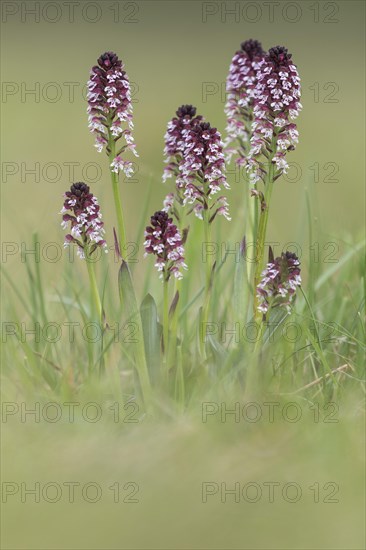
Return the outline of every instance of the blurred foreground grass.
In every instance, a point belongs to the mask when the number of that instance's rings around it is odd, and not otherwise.
[[[296,424],[281,417],[286,402],[280,400],[279,414],[271,424],[266,415],[255,424],[243,419],[236,423],[233,415],[226,415],[226,422],[221,422],[220,415],[211,415],[202,423],[202,405],[198,402],[187,415],[168,421],[157,421],[144,417],[134,424],[113,421],[113,412],[105,410],[100,422],[88,423],[77,413],[74,423],[68,423],[66,412],[58,423],[33,422],[31,416],[22,424],[20,413],[9,418],[3,426],[3,481],[17,483],[18,494],[8,496],[2,512],[2,547],[9,549],[81,549],[158,548],[333,549],[364,549],[364,418],[353,401],[341,403],[334,422],[327,422],[322,409],[317,423],[308,402],[297,400],[303,416]],[[89,482],[100,486],[100,499],[93,504],[82,498],[82,489]],[[34,496],[25,494],[22,482],[30,489],[39,481],[41,494],[40,503],[34,503]],[[58,502],[51,503],[44,500],[55,498],[56,488],[43,489],[50,482],[62,488],[62,494]],[[77,482],[74,503],[70,503],[65,482]],[[109,488],[117,482],[122,486],[118,503],[114,502],[115,492]],[[238,482],[240,495],[227,494],[226,499],[220,483],[232,491]],[[209,482],[209,491],[218,490],[203,502],[203,484]],[[136,488],[135,503],[121,501]],[[95,491],[92,486],[85,495],[94,500]],[[270,503],[269,486],[271,481],[274,493]],[[122,489],[127,482],[138,484]]]

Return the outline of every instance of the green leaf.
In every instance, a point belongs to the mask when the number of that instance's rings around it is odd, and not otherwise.
[[[249,298],[249,286],[245,256],[245,237],[241,244],[240,254],[238,256],[235,268],[233,300],[234,300],[234,308],[237,319],[245,324],[247,321],[247,313]]]
[[[160,346],[161,330],[158,323],[157,308],[154,298],[148,293],[141,304],[140,310],[144,342],[144,346],[147,363],[147,365],[152,383],[155,384],[159,381],[160,376],[161,356]]]
[[[176,356],[178,341],[177,343],[178,320],[178,310],[177,308],[180,297],[180,292],[177,290],[170,306],[169,313],[170,337],[168,348],[168,360],[167,358],[168,366],[168,370],[176,366]]]
[[[277,339],[281,337],[281,333],[277,334],[278,330],[289,316],[289,314],[285,308],[277,307],[278,308],[271,309],[269,319],[267,319],[268,323],[264,326],[266,327],[263,334],[263,345],[277,341]]]
[[[216,375],[219,370],[224,365],[229,354],[227,350],[215,337],[211,335],[207,335],[206,340],[209,349],[212,354],[212,365],[216,370]]]
[[[147,408],[150,401],[151,389],[149,375],[146,360],[143,334],[142,323],[134,289],[130,270],[126,261],[122,260],[118,276],[118,280],[120,301],[122,306],[123,318],[123,323],[135,323],[137,330],[137,340],[132,344],[133,348],[133,354],[135,361],[135,366],[138,373],[141,389],[145,404]]]
[[[177,291],[174,296],[174,297],[170,306],[169,313],[169,317],[172,321],[174,318],[179,299],[179,292],[177,289]]]

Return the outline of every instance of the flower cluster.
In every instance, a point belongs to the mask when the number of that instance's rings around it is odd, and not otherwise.
[[[178,177],[180,173],[179,165],[183,157],[185,145],[184,137],[185,131],[201,121],[204,117],[196,115],[196,108],[191,105],[182,105],[176,112],[176,116],[169,122],[165,136],[165,144],[164,153],[166,166],[163,173],[163,183],[169,178],[175,177],[175,193],[169,193],[164,201],[164,205],[163,210],[169,212],[179,220],[179,215],[174,202],[182,206],[184,202],[184,188],[181,179]]]
[[[220,134],[216,128],[211,128],[210,124],[204,121],[203,117],[196,114],[196,108],[191,105],[182,105],[176,112],[176,116],[169,122],[165,138],[165,147],[164,151],[167,165],[164,170],[163,181],[170,177],[175,176],[176,180],[176,189],[174,193],[170,193],[165,197],[163,210],[178,216],[174,207],[175,200],[181,205],[194,204],[193,209],[197,217],[202,218],[202,211],[211,209],[210,218],[211,222],[217,214],[222,215],[229,219],[228,206],[225,197],[221,197],[209,206],[208,200],[210,196],[220,191],[222,186],[229,188],[225,175],[225,161],[223,151],[223,145]]]
[[[165,137],[165,144],[164,153],[166,157],[165,161],[167,165],[164,170],[163,179],[164,183],[170,177],[179,175],[179,163],[183,154],[184,148],[184,136],[183,132],[202,120],[202,116],[196,116],[196,108],[191,105],[182,105],[176,112],[176,117],[169,121]]]
[[[279,176],[282,172],[286,173],[288,166],[285,157],[286,151],[294,149],[298,141],[298,133],[296,124],[291,121],[296,119],[302,107],[300,100],[301,91],[299,74],[296,67],[293,63],[287,49],[282,46],[278,46],[270,49],[258,66],[257,77],[258,82],[255,90],[254,109],[253,135],[251,139],[251,149],[249,155],[249,169],[253,182],[257,182],[266,172],[259,158],[262,153],[267,157],[271,155],[271,161],[276,165],[277,173],[275,177]],[[276,150],[273,156],[273,144]]]
[[[287,251],[286,253],[282,253],[281,256],[268,263],[265,270],[261,273],[261,281],[257,287],[258,310],[265,314],[270,307],[285,306],[290,313],[290,306],[294,298],[296,287],[301,286],[300,263],[296,255]]]
[[[103,237],[105,232],[99,205],[96,197],[90,191],[89,186],[82,182],[78,182],[71,185],[70,191],[67,191],[64,196],[65,200],[61,211],[62,217],[62,226],[65,230],[70,222],[71,233],[65,236],[64,247],[69,246],[71,242],[77,244],[78,248],[78,254],[81,258],[85,258],[85,254],[91,255],[95,251],[98,246],[104,248],[107,253],[107,244]]]
[[[96,134],[96,147],[99,153],[106,147],[107,153],[111,153],[110,148],[111,142],[117,142],[122,136],[125,140],[126,144],[120,148],[111,164],[112,171],[116,172],[123,171],[129,178],[132,170],[132,163],[121,158],[121,153],[128,149],[138,156],[135,149],[134,139],[132,135],[133,123],[130,84],[122,62],[114,52],[105,52],[98,60],[98,65],[92,68],[88,85],[88,105],[89,125],[90,131]]]
[[[184,144],[183,157],[179,165],[180,174],[177,180],[184,190],[184,204],[194,204],[193,211],[201,219],[203,210],[210,210],[210,222],[218,214],[230,220],[226,198],[221,196],[210,205],[209,200],[211,196],[221,191],[222,187],[229,188],[225,174],[225,161],[221,136],[216,128],[212,128],[208,122],[201,121],[183,132],[184,136]]]
[[[169,280],[170,276],[173,275],[178,279],[182,278],[181,268],[188,268],[184,262],[184,250],[180,233],[172,220],[165,211],[158,211],[152,216],[150,221],[151,225],[146,227],[145,234],[145,256],[149,254],[153,254],[157,257],[155,265],[160,273],[160,277],[165,281]]]
[[[239,147],[234,147],[227,149],[229,160],[233,154],[239,154],[238,158],[236,162],[240,164],[245,163],[245,159],[243,153],[243,147],[249,142],[250,132],[250,126],[252,121],[253,113],[252,113],[255,88],[257,84],[257,73],[259,62],[263,60],[264,54],[261,43],[256,40],[247,40],[241,44],[241,50],[237,51],[232,60],[226,84],[227,100],[225,108],[225,112],[227,116],[227,137],[225,145],[239,141]]]

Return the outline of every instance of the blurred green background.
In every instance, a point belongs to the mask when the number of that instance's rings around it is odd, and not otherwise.
[[[306,223],[301,217],[305,200],[305,186],[309,188],[324,235],[329,241],[350,242],[361,232],[364,222],[364,67],[364,2],[276,2],[270,11],[269,3],[173,1],[111,2],[96,2],[98,9],[86,2],[80,2],[74,9],[74,22],[68,22],[70,8],[59,2],[59,11],[46,2],[40,2],[39,24],[21,5],[31,9],[33,3],[4,2],[3,10],[2,60],[3,96],[2,156],[3,162],[2,211],[3,241],[26,240],[30,232],[36,230],[49,240],[61,241],[62,236],[57,215],[62,201],[61,196],[70,183],[68,163],[76,163],[74,179],[79,180],[89,175],[95,194],[100,198],[111,243],[111,227],[114,222],[106,157],[93,149],[93,137],[89,134],[82,91],[91,67],[102,52],[109,49],[116,51],[124,61],[130,80],[135,83],[134,99],[135,137],[140,157],[136,179],[123,183],[123,196],[127,218],[129,240],[134,240],[149,182],[153,186],[150,211],[158,209],[167,190],[161,182],[165,126],[181,103],[190,103],[224,134],[225,124],[223,88],[232,56],[243,40],[252,37],[261,40],[265,48],[282,43],[292,52],[302,79],[304,109],[298,120],[300,143],[288,159],[301,168],[301,178],[293,166],[288,177],[296,182],[279,181],[274,198],[269,236],[283,244],[292,240],[302,243],[307,233]],[[236,240],[242,237],[239,225],[233,232],[232,227],[241,221],[243,185],[231,174],[232,190],[228,193],[234,225],[224,224],[225,237]],[[27,173],[39,162],[39,178]],[[314,180],[315,162],[319,167],[319,183]],[[8,4],[19,8],[16,14],[10,16]],[[89,163],[98,163],[99,169],[85,167]],[[37,89],[36,96],[24,92]],[[47,21],[60,18],[54,23]]]
[[[1,47],[2,83],[2,153],[1,222],[3,243],[31,246],[31,232],[38,231],[41,243],[54,242],[62,245],[64,234],[60,227],[61,197],[72,181],[87,180],[101,204],[110,246],[115,222],[106,155],[97,153],[87,126],[86,103],[82,93],[91,67],[102,52],[113,49],[123,60],[134,90],[135,138],[139,155],[137,176],[121,184],[129,241],[135,241],[147,195],[150,189],[148,216],[159,208],[170,186],[162,184],[164,133],[179,104],[190,103],[225,135],[224,84],[232,56],[245,38],[261,39],[265,49],[283,43],[292,53],[303,83],[303,110],[298,120],[300,143],[288,159],[295,164],[287,179],[276,183],[268,235],[282,246],[292,240],[302,247],[304,265],[309,264],[310,244],[334,242],[337,260],[361,238],[364,228],[364,1],[232,2],[160,1],[106,2],[38,2],[3,2]],[[103,484],[135,479],[144,487],[141,505],[120,507],[107,499],[94,505],[61,503],[21,504],[18,497],[3,507],[3,548],[28,548],[363,548],[363,451],[354,417],[342,418],[339,425],[294,424],[266,425],[264,429],[224,425],[208,429],[200,423],[200,408],[175,426],[137,425],[135,431],[108,424],[68,426],[57,424],[35,425],[8,423],[4,430],[6,446],[2,476],[4,481],[95,481]],[[292,505],[277,500],[274,504],[244,505],[200,504],[201,481],[296,481],[306,488],[312,483],[334,481],[343,486],[340,504],[315,504],[308,499]],[[229,175],[232,188],[228,193],[233,222],[219,221],[223,239],[231,244],[242,239],[244,187],[235,174]],[[42,262],[43,281],[49,293],[62,285],[64,262]],[[8,272],[21,289],[27,275],[19,253],[2,256]],[[306,188],[311,198],[313,235],[310,239],[306,210]],[[146,264],[139,263],[134,272],[142,280]],[[326,259],[321,247],[320,262]],[[160,288],[155,278],[150,285]],[[87,274],[77,265],[83,278]],[[201,277],[201,265],[195,268]],[[36,169],[36,176],[26,171]]]

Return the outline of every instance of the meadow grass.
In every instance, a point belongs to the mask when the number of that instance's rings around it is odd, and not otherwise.
[[[77,497],[72,505],[64,494],[59,503],[20,501],[20,496],[9,497],[2,512],[4,548],[362,548],[364,544],[364,364],[364,242],[347,243],[337,263],[302,266],[307,275],[291,315],[274,317],[265,333],[260,353],[255,352],[255,335],[250,329],[252,303],[242,279],[246,270],[241,253],[218,256],[209,320],[213,323],[205,360],[199,352],[198,314],[203,294],[202,229],[195,220],[191,225],[187,261],[193,268],[182,282],[177,341],[177,363],[165,379],[161,348],[162,286],[150,261],[141,259],[130,267],[137,284],[137,304],[143,301],[150,315],[141,317],[150,339],[147,361],[152,388],[146,408],[137,378],[135,343],[125,343],[128,336],[138,337],[135,324],[126,318],[117,298],[119,261],[112,261],[113,254],[103,256],[96,270],[108,327],[95,343],[81,337],[78,329],[72,342],[64,323],[85,327],[93,318],[85,263],[62,261],[56,286],[47,283],[52,265],[33,256],[23,264],[27,284],[21,288],[13,283],[10,270],[3,268],[3,316],[17,334],[2,338],[2,406],[18,407],[17,413],[3,417],[3,480],[29,485],[75,481],[81,485],[94,481],[103,489],[103,498],[93,505]],[[255,483],[263,493],[257,503],[217,492],[203,501],[203,483],[231,488]],[[111,486],[117,482],[138,484],[138,503],[113,502]],[[37,322],[41,328],[55,322],[63,328],[60,339],[51,344],[53,326],[46,335],[23,334],[25,328],[32,329]],[[302,493],[300,502],[290,503],[280,493],[286,483],[296,483]],[[92,402],[100,407],[101,419],[89,422],[81,411]],[[56,402],[63,414],[56,423],[41,412]],[[280,484],[273,503],[268,501],[267,482]],[[249,365],[255,368],[249,395],[245,387]],[[270,421],[265,403],[276,403],[274,422]],[[73,421],[66,415],[67,403],[77,404]],[[256,411],[244,408],[254,400],[262,414],[255,422]],[[23,408],[33,410],[38,402],[40,418],[22,412]],[[221,223],[214,241],[231,243],[223,236]],[[240,222],[229,228],[239,242]],[[301,417],[294,423],[293,413],[300,410]],[[142,241],[142,223],[135,241]],[[247,315],[242,315],[241,304],[247,304]],[[240,331],[224,333],[231,330],[239,323]],[[112,327],[121,320],[119,333]],[[43,240],[35,234],[32,242]],[[316,483],[321,496],[315,496]]]
[[[191,270],[181,283],[177,347],[177,365],[169,370],[169,382],[160,379],[163,359],[159,345],[152,341],[148,344],[155,347],[149,368],[156,370],[150,374],[151,382],[159,396],[179,403],[179,411],[188,411],[192,400],[203,398],[209,392],[244,391],[247,366],[256,361],[256,392],[301,392],[309,399],[332,399],[350,389],[362,396],[365,330],[364,325],[364,242],[344,243],[343,255],[334,263],[310,263],[302,267],[306,278],[292,313],[278,312],[267,322],[260,354],[254,352],[258,333],[252,319],[250,291],[245,279],[246,261],[240,253],[238,242],[222,238],[220,225],[213,243],[225,244],[226,255],[218,245],[215,250],[216,276],[207,332],[208,359],[203,359],[199,352],[199,340],[203,332],[197,321],[203,293],[199,280],[203,278],[205,251],[198,223],[193,220],[187,257]],[[51,289],[47,283],[47,262],[41,257],[28,257],[23,265],[28,287],[20,288],[12,283],[11,273],[4,266],[3,316],[4,320],[2,346],[3,376],[22,391],[40,392],[49,398],[57,398],[65,394],[77,394],[102,377],[113,385],[121,398],[136,397],[135,350],[141,343],[142,326],[137,326],[130,314],[126,315],[116,296],[118,289],[117,273],[119,261],[113,253],[98,260],[96,267],[107,329],[80,334],[93,320],[88,285],[84,284],[83,262],[68,263],[63,257],[59,284]],[[154,338],[159,340],[162,328],[162,285],[156,279],[150,260],[140,260],[130,268],[139,282],[136,308],[149,293],[156,320]],[[70,323],[74,323],[77,328],[71,338]],[[141,225],[135,242],[142,242]],[[33,243],[42,241],[34,234]],[[38,324],[39,334],[31,333]],[[242,304],[247,304],[247,309],[239,310]]]

